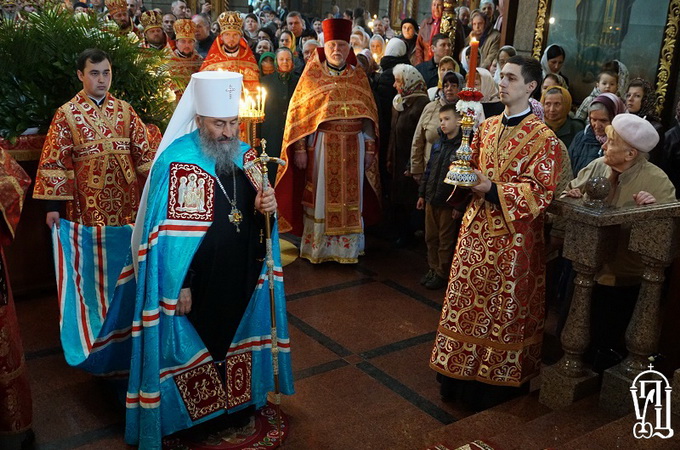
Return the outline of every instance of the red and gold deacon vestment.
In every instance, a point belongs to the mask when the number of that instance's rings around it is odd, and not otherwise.
[[[377,108],[365,73],[348,64],[339,74],[331,72],[326,63],[315,58],[308,63],[291,99],[283,140],[281,157],[290,163],[281,167],[277,175],[277,195],[279,199],[280,225],[282,231],[290,231],[302,235],[301,255],[314,263],[328,261],[354,263],[363,251],[363,212],[379,216],[380,187],[377,158],[368,168],[364,169],[364,152],[375,152],[374,139],[377,128]],[[306,151],[308,156],[307,169],[303,172],[292,165],[295,151]],[[370,138],[365,135],[368,127]]]
[[[167,64],[169,73],[173,79],[171,87],[176,96],[176,101],[178,103],[191,78],[191,74],[198,72],[202,64],[203,58],[198,53],[194,53],[191,57],[185,57],[180,55],[178,50],[174,50],[171,55]]]
[[[119,226],[134,222],[144,181],[152,163],[160,137],[148,133],[147,128],[129,104],[108,94],[100,108],[82,91],[57,110],[49,129],[38,168],[33,197],[38,199],[66,201],[65,218],[89,226]]]
[[[10,286],[4,253],[0,247],[0,435],[20,433],[30,428],[32,420],[32,409],[30,389],[15,307]],[[0,223],[0,244],[7,245],[12,241],[19,221],[25,195],[30,185],[30,178],[13,158],[5,150],[0,150],[0,209],[3,214]]]
[[[223,47],[221,38],[218,36],[214,41],[199,71],[217,71],[219,70],[239,73],[243,75],[243,81],[245,88],[254,93],[259,85],[259,68],[251,49],[243,38],[240,39],[238,52],[232,53],[227,53]]]
[[[450,277],[430,364],[433,369],[449,377],[465,380],[475,380],[494,385],[519,386],[539,372],[544,323],[545,273],[543,229],[545,210],[554,197],[560,154],[559,141],[550,129],[532,113],[515,126],[504,127],[500,114],[483,122],[473,140],[473,162],[497,187],[500,206],[475,195],[465,211],[452,265]]]

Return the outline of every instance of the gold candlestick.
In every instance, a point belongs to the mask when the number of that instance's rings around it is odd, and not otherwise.
[[[239,120],[245,124],[245,132],[244,141],[252,147],[257,147],[259,144],[259,140],[257,137],[257,124],[264,122],[265,112],[266,89],[258,87],[256,96],[252,96],[248,89],[243,88],[243,95],[240,101],[239,114]]]
[[[456,151],[456,160],[450,165],[449,170],[444,180],[447,184],[464,187],[471,187],[477,185],[479,181],[471,166],[470,162],[472,158],[472,150],[470,146],[471,139],[475,122],[475,117],[481,109],[481,104],[479,101],[482,97],[481,92],[473,88],[466,87],[458,93],[459,99],[455,109],[463,116],[460,122],[463,135],[461,145]]]

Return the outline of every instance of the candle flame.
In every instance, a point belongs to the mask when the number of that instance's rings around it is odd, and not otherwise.
[[[476,38],[474,36],[471,38],[471,42],[478,42]]]

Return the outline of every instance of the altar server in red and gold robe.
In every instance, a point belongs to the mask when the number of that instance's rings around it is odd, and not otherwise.
[[[473,160],[480,182],[471,189],[472,194],[464,214],[430,364],[440,375],[444,399],[467,398],[473,409],[484,409],[518,394],[539,371],[544,320],[545,268],[543,231],[545,210],[553,199],[560,159],[560,142],[549,128],[530,111],[529,98],[542,79],[539,61],[519,56],[510,59],[501,71],[500,97],[505,106],[504,114],[490,118],[481,124],[473,139]],[[454,194],[468,190],[459,188]]]
[[[150,133],[132,107],[126,102],[115,98],[108,92],[112,78],[111,61],[106,53],[97,49],[87,49],[78,58],[78,75],[83,84],[83,90],[57,110],[49,129],[37,171],[34,198],[48,200],[47,224],[51,228],[55,223],[58,227],[61,214],[67,219],[88,226],[118,226],[134,223],[142,187],[152,163],[160,136],[155,132]]]

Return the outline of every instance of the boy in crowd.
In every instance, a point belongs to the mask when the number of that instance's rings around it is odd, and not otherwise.
[[[456,150],[461,142],[461,136],[460,129],[457,125],[459,117],[455,109],[455,104],[447,104],[442,106],[439,113],[440,123],[440,139],[433,145],[426,169],[420,181],[419,192],[419,197],[416,207],[420,210],[425,210],[425,238],[427,246],[427,255],[429,270],[421,279],[420,283],[428,289],[436,290],[446,287],[459,227],[458,219],[462,216],[462,212],[455,209],[446,202],[454,189],[452,185],[444,183],[450,164],[456,159]]]

